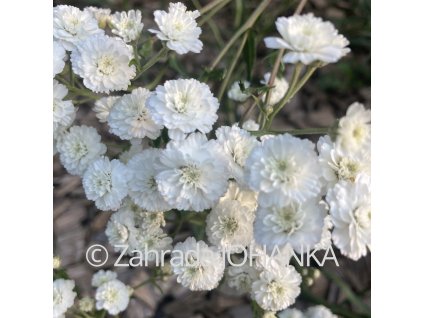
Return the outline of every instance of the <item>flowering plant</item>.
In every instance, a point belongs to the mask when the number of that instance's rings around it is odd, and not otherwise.
[[[327,128],[308,128],[283,131],[274,130],[274,119],[303,87],[314,73],[330,63],[335,63],[350,52],[349,41],[330,23],[309,13],[301,14],[307,1],[300,1],[293,15],[276,18],[275,27],[264,39],[266,49],[273,61],[273,67],[254,79],[255,43],[252,39],[253,27],[269,5],[271,0],[262,0],[208,67],[199,72],[182,70],[177,61],[184,56],[202,53],[206,48],[201,39],[203,25],[231,1],[216,0],[197,10],[191,10],[183,3],[170,3],[168,9],[154,11],[155,26],[145,29],[145,17],[139,9],[119,12],[91,7],[82,10],[68,5],[59,5],[53,8],[53,110],[54,152],[68,173],[80,177],[86,198],[92,201],[99,213],[112,212],[104,229],[109,245],[119,258],[130,259],[129,265],[136,268],[135,259],[153,271],[146,281],[134,286],[124,284],[115,271],[102,269],[93,275],[91,285],[96,289],[94,297],[77,295],[75,283],[56,257],[54,267],[54,317],[62,317],[66,313],[79,317],[115,316],[125,311],[137,288],[150,284],[161,290],[161,284],[173,276],[181,286],[193,291],[225,289],[228,294],[248,294],[256,317],[333,317],[337,314],[353,318],[345,308],[318,301],[318,306],[308,308],[304,313],[296,309],[287,309],[303,293],[314,299],[307,288],[319,274],[319,270],[303,270],[296,260],[307,249],[332,251],[332,243],[344,257],[356,261],[369,253],[371,243],[370,184],[370,111],[357,101],[350,105],[345,115]],[[75,122],[79,106],[94,112],[101,130]],[[233,78],[243,52],[246,56],[246,77]],[[363,316],[369,315],[368,307],[348,292],[351,301]],[[230,110],[226,124],[219,116],[219,109],[236,107],[240,113]],[[179,73],[166,79],[166,68],[170,65]],[[224,57],[238,44],[228,65],[224,65]],[[104,130],[113,137],[113,145],[106,144]],[[310,134],[321,136],[316,143],[303,137]],[[251,256],[248,263],[233,262],[245,258],[247,253]],[[181,233],[188,226],[192,232]]]

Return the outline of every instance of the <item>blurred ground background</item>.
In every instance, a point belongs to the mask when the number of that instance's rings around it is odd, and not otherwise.
[[[352,52],[338,63],[321,68],[300,92],[284,109],[275,120],[273,128],[279,130],[310,127],[326,127],[331,125],[335,119],[344,115],[347,108],[353,101],[360,101],[370,108],[370,0],[337,1],[333,0],[310,0],[302,12],[310,12],[334,23],[341,33],[349,39]],[[108,244],[104,232],[110,213],[100,212],[85,198],[80,178],[67,174],[56,155],[53,162],[54,174],[54,188],[53,192],[54,208],[54,253],[61,257],[63,265],[79,287],[81,295],[93,295],[94,290],[90,286],[91,276],[95,271],[85,260],[85,250],[93,243]],[[122,317],[188,317],[253,317],[247,296],[232,297],[219,290],[207,293],[201,292],[192,293],[182,288],[172,278],[162,285],[164,295],[152,286],[146,286],[138,289],[127,311]],[[201,72],[219,53],[222,46],[261,1],[238,1],[234,0],[213,17],[213,22],[204,24],[201,38],[205,46],[201,54],[189,54],[172,59],[162,74],[161,83],[176,76],[181,71],[196,78]],[[275,17],[292,14],[296,1],[273,1],[254,27],[256,54],[252,82],[258,84],[265,72],[270,72],[273,60],[262,41],[263,36],[277,35],[274,25]],[[327,270],[342,278],[348,285],[365,303],[370,304],[370,255],[355,263],[338,255],[341,267],[328,266]],[[159,9],[167,10],[169,1],[94,1],[54,1],[54,5],[67,4],[82,8],[90,5],[107,8],[117,11],[132,9],[140,9],[143,15],[144,31],[154,26],[152,11]],[[346,301],[345,292],[340,286],[322,276],[316,280],[311,288],[314,294],[332,304],[340,304],[350,309],[352,314],[356,308]],[[91,103],[80,105],[75,124],[83,124],[96,127],[109,148],[109,155],[114,156],[119,150],[119,140],[108,133],[108,125],[100,124],[90,109]],[[221,104],[220,123],[232,122],[239,119],[245,108],[223,98]],[[124,269],[117,269],[119,276],[126,284],[135,285],[149,277],[149,269],[140,268]],[[140,79],[140,85],[150,83],[162,68],[159,63]],[[247,77],[246,66],[240,62],[235,71],[232,82]],[[313,303],[309,298],[300,296],[295,306],[304,309]],[[205,5],[210,1],[183,1],[191,9]],[[221,82],[211,80],[208,83],[216,94]],[[236,8],[242,6],[242,15],[238,17]],[[103,268],[111,268],[112,258]],[[228,64],[232,53],[221,64]],[[185,227],[187,233],[191,230]]]

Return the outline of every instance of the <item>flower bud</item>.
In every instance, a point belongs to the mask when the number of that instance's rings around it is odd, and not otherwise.
[[[53,259],[53,269],[59,269],[61,266],[61,260],[59,256],[54,256]]]
[[[90,297],[83,297],[79,302],[79,304],[78,305],[80,310],[84,312],[91,312],[94,308],[94,300]]]

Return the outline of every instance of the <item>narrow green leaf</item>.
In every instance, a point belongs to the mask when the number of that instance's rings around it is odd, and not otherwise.
[[[243,0],[235,0],[235,11],[234,26],[235,28],[239,28],[241,26],[244,9],[244,5]]]
[[[260,95],[265,93],[270,90],[270,87],[266,85],[262,86],[251,86],[247,88],[243,87],[240,82],[240,86],[241,90],[244,94],[251,95]]]
[[[253,73],[254,66],[256,58],[256,34],[253,29],[248,32],[248,34],[247,41],[243,52],[244,58],[245,64],[246,62],[247,76],[247,80],[251,81]]]
[[[206,82],[207,81],[222,81],[224,78],[226,74],[226,70],[224,69],[214,69],[212,70],[208,68],[205,68],[200,78],[200,81]]]
[[[280,63],[278,72],[277,77],[283,77],[284,75],[285,67],[285,65],[282,60]]]

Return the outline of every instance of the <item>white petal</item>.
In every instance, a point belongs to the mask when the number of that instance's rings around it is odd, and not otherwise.
[[[287,49],[292,49],[292,47],[286,42],[281,38],[275,37],[267,37],[263,39],[267,48],[276,49],[286,48]]]

